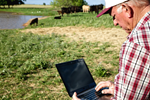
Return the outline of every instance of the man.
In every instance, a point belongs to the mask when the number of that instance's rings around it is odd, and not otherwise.
[[[119,25],[121,28],[125,30],[129,34],[126,41],[123,44],[120,51],[119,66],[119,73],[116,75],[114,83],[109,81],[103,82],[98,83],[98,84],[95,89],[98,91],[102,88],[105,87],[109,87],[109,89],[101,91],[104,95],[105,94],[109,93],[114,95],[113,100],[150,100],[150,0],[105,0],[106,6],[106,7],[99,15],[98,13],[97,18],[106,13],[109,13],[113,18],[113,22],[115,26]],[[76,92],[75,92],[72,98],[74,100],[78,100]]]

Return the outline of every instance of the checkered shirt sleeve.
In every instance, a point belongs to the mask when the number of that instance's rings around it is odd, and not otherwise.
[[[134,29],[127,38],[127,41],[124,42],[121,49],[120,53],[119,66],[119,73],[116,75],[114,85],[115,83],[114,98],[113,96],[112,100],[150,100],[150,12],[148,12],[140,21]]]

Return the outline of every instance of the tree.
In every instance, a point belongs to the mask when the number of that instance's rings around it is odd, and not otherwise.
[[[62,7],[63,5],[63,7],[74,6],[78,6],[87,5],[87,2],[84,0],[53,0],[50,4],[50,5],[58,7]]]
[[[72,0],[74,6],[79,6],[88,5],[88,3],[84,0]]]
[[[53,0],[53,2],[51,2],[51,5],[59,7],[64,6],[71,6],[72,5],[72,1],[70,0]]]
[[[5,8],[5,4],[6,6],[7,4],[9,9],[11,4],[12,6],[15,5],[24,4],[24,2],[22,2],[27,0],[0,0],[0,6],[4,6]]]
[[[9,7],[10,9],[10,5],[14,5],[12,4],[16,1],[14,0],[7,0],[8,9]]]
[[[0,6],[4,6],[4,9],[6,4],[7,6],[7,1],[5,0],[0,0]]]

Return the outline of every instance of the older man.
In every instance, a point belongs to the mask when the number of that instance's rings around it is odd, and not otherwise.
[[[99,15],[98,13],[97,18],[106,13],[109,13],[113,18],[114,25],[116,26],[118,25],[123,29],[129,34],[126,41],[123,44],[120,51],[119,66],[119,73],[116,75],[114,83],[109,81],[103,82],[98,83],[98,84],[95,89],[98,91],[102,88],[105,87],[109,87],[109,89],[105,90],[102,91],[103,95],[109,93],[114,95],[114,97],[110,99],[119,100],[150,100],[150,0],[105,0],[106,6],[106,7]],[[75,92],[72,98],[74,100],[79,100],[76,93]]]

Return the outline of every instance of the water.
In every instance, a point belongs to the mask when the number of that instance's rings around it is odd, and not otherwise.
[[[24,15],[15,15],[11,13],[5,12],[0,12],[0,29],[19,29],[24,28],[23,24],[26,23],[29,19],[36,18],[40,18],[44,16],[38,16]]]

